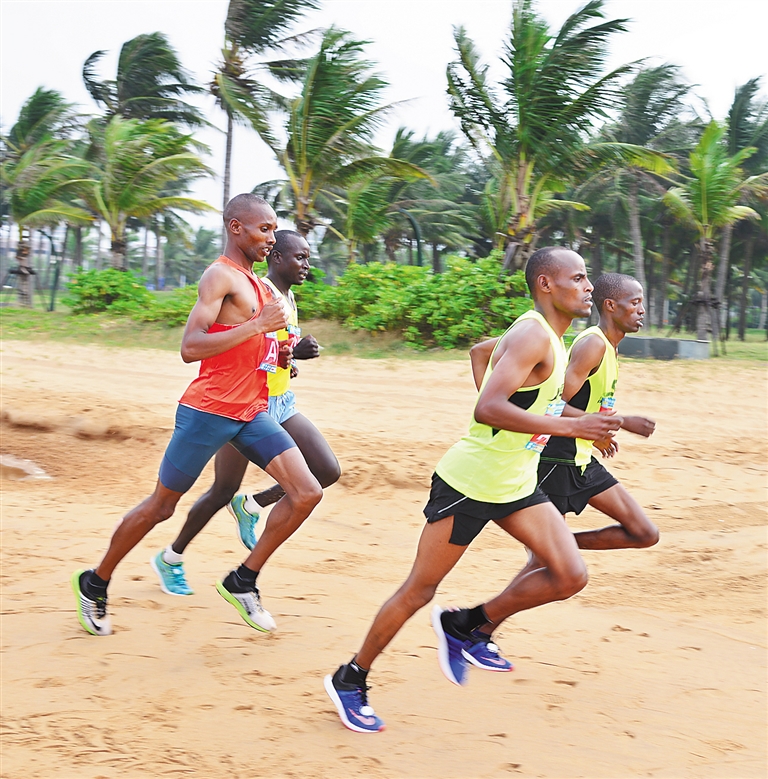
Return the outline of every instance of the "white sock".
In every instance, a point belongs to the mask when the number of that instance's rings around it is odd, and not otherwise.
[[[183,562],[183,554],[178,553],[173,550],[171,545],[167,545],[169,546],[164,550],[162,557],[165,562],[172,565],[177,565]]]
[[[243,505],[244,505],[245,510],[251,514],[259,514],[262,507],[257,503],[252,495],[246,495],[246,497]]]

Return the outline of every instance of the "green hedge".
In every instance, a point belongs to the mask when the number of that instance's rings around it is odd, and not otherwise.
[[[526,296],[523,273],[503,274],[500,253],[493,253],[488,257],[475,261],[460,257],[447,257],[446,272],[437,275],[422,267],[375,263],[349,266],[334,286],[324,284],[322,271],[313,268],[312,279],[294,288],[302,319],[328,319],[341,322],[346,327],[370,331],[392,331],[401,333],[405,340],[418,349],[433,346],[451,348],[470,344],[486,336],[500,335],[521,313],[531,308],[531,301]],[[104,311],[126,314],[140,321],[164,322],[169,325],[183,325],[197,297],[196,287],[192,286],[154,297],[144,287],[143,280],[129,273],[108,270],[82,272],[72,278],[66,301],[77,314]],[[263,273],[266,269],[260,265],[255,271]]]

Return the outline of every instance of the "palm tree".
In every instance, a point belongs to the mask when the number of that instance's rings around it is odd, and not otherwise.
[[[16,122],[2,139],[2,158],[0,165],[4,205],[19,231],[16,253],[19,303],[31,307],[34,270],[31,264],[30,228],[53,226],[64,220],[78,225],[90,222],[90,214],[72,202],[68,194],[87,169],[87,165],[75,155],[70,135],[78,121],[71,107],[57,91],[40,88],[23,104]]]
[[[297,230],[306,236],[321,221],[317,207],[318,198],[336,196],[340,188],[382,176],[412,178],[427,177],[426,173],[412,163],[382,155],[372,144],[372,137],[393,105],[380,105],[379,98],[387,84],[381,77],[370,72],[372,64],[361,57],[365,42],[353,39],[348,32],[332,27],[324,32],[318,53],[308,61],[301,94],[289,103],[286,127],[287,142],[282,146],[271,133],[261,135],[272,149],[287,175],[287,180],[264,183],[255,189],[278,194],[288,204]]]
[[[679,67],[667,64],[660,66],[642,69],[622,91],[619,121],[603,130],[603,135],[609,140],[667,151],[674,146],[683,106],[682,100],[691,88],[680,82]],[[635,278],[647,289],[640,218],[639,190],[642,183],[646,181],[660,190],[660,186],[639,166],[631,164],[620,169],[628,180],[627,199],[630,233],[633,251]]]
[[[253,127],[262,137],[269,134],[269,112],[282,101],[279,95],[249,75],[252,64],[252,57],[280,51],[287,43],[301,41],[302,36],[289,38],[284,37],[294,23],[305,13],[318,7],[320,0],[230,0],[225,25],[225,38],[222,56],[209,87],[219,107],[227,114],[227,125],[222,210],[230,198],[231,161],[234,123],[240,123]],[[295,69],[296,63],[289,60],[258,63],[281,80],[293,81],[301,76]]]
[[[82,75],[87,90],[98,105],[104,109],[106,119],[116,116],[132,119],[161,119],[182,123],[193,127],[204,125],[206,121],[200,110],[183,101],[183,96],[202,93],[204,89],[195,85],[182,66],[177,54],[164,33],[156,32],[139,35],[123,44],[119,58],[115,80],[99,80],[94,68],[107,51],[100,50],[93,53],[85,61]]]
[[[608,51],[608,39],[626,29],[626,19],[603,21],[602,0],[592,0],[569,17],[556,35],[551,33],[546,22],[533,11],[533,0],[515,0],[510,34],[502,61],[508,73],[498,86],[490,83],[488,66],[481,63],[477,49],[461,27],[454,30],[458,59],[448,65],[447,74],[451,110],[460,121],[463,132],[485,162],[491,175],[486,194],[498,247],[506,246],[506,266],[522,267],[536,245],[538,216],[552,208],[574,207],[575,203],[557,198],[573,180],[609,161],[629,161],[660,172],[668,165],[660,155],[631,144],[596,142],[586,143],[586,134],[595,118],[605,115],[618,96],[618,80],[630,71],[629,64],[602,75]]]
[[[726,138],[729,155],[733,156],[744,148],[754,148],[754,153],[741,164],[745,172],[754,175],[765,172],[768,167],[768,102],[757,99],[761,79],[755,77],[736,89],[734,99],[729,111]],[[722,312],[721,321],[723,325],[727,312],[723,304],[727,276],[729,271],[733,224],[728,224],[723,228],[720,247],[715,293],[715,306]],[[746,290],[750,271],[749,264],[746,263],[743,275]],[[746,241],[755,241],[751,234],[754,227],[750,227]],[[751,257],[751,251],[746,253],[745,260]]]
[[[700,274],[696,298],[697,312],[697,338],[705,341],[707,333],[707,320],[711,325],[713,341],[717,341],[719,333],[718,317],[712,315],[711,279],[713,270],[714,242],[717,233],[727,226],[747,218],[760,219],[759,214],[753,209],[738,203],[744,196],[765,193],[768,189],[768,173],[745,177],[741,166],[756,150],[752,147],[743,149],[731,156],[724,140],[727,128],[713,120],[709,123],[696,147],[689,155],[691,176],[680,186],[669,189],[663,199],[674,215],[681,221],[695,228],[699,238]]]
[[[215,210],[205,202],[176,194],[168,194],[166,190],[180,180],[187,182],[212,173],[198,156],[206,148],[194,141],[190,135],[183,134],[172,123],[157,119],[142,122],[113,116],[98,139],[99,155],[91,170],[91,178],[80,186],[80,193],[89,208],[109,225],[111,232],[111,246],[113,267],[127,269],[127,247],[125,233],[127,220],[131,217],[142,219],[170,210],[179,210],[197,213]]]

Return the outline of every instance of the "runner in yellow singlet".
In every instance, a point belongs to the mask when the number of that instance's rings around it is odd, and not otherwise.
[[[150,563],[158,576],[164,592],[175,595],[190,595],[194,592],[187,582],[183,564],[183,554],[186,548],[220,509],[226,506],[235,517],[241,542],[250,550],[257,546],[254,528],[259,516],[259,509],[276,503],[285,494],[279,483],[253,496],[235,495],[240,486],[249,461],[228,444],[215,455],[215,482],[195,503],[176,539],[168,546],[154,555]],[[275,231],[275,244],[267,258],[268,274],[262,279],[283,304],[289,324],[275,334],[281,350],[299,360],[312,359],[319,356],[319,343],[310,335],[300,339],[297,309],[291,287],[303,283],[310,269],[310,248],[305,238],[295,230]],[[338,461],[321,433],[310,420],[296,410],[294,394],[290,389],[290,379],[297,374],[296,362],[289,362],[283,367],[274,363],[267,372],[268,396],[268,413],[294,440],[310,471],[324,489],[337,481],[341,473]]]
[[[495,521],[502,529],[529,548],[545,565],[512,583],[497,596],[471,609],[446,610],[434,605],[431,622],[438,638],[438,659],[441,670],[452,683],[465,684],[469,664],[479,659],[473,654],[478,643],[477,633],[523,610],[570,597],[586,585],[587,573],[575,542],[558,511],[537,487],[537,469],[540,451],[550,434],[589,439],[603,438],[622,423],[617,416],[602,414],[558,417],[563,405],[560,399],[565,369],[565,352],[561,337],[574,318],[587,316],[591,310],[591,289],[583,259],[571,250],[555,247],[538,250],[531,256],[526,269],[526,278],[536,309],[519,318],[497,343],[484,377],[468,434],[450,449],[437,466],[425,512],[426,520],[410,576],[378,613],[356,656],[325,679],[325,688],[345,726],[356,732],[379,732],[385,725],[367,702],[367,675],[372,663],[410,617],[432,599],[439,584],[460,559],[473,539],[489,521]],[[491,664],[493,659],[484,654],[478,661]],[[485,632],[482,644],[487,648],[490,636]]]

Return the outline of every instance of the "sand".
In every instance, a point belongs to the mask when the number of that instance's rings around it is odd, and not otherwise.
[[[578,597],[518,615],[500,629],[497,640],[517,669],[509,675],[472,671],[468,687],[459,689],[441,677],[426,608],[413,617],[373,668],[371,700],[388,729],[379,735],[360,735],[344,730],[322,688],[322,677],[352,656],[378,608],[404,578],[412,561],[432,469],[441,455],[464,431],[474,401],[468,361],[364,360],[326,356],[304,367],[294,386],[301,409],[324,431],[345,472],[301,530],[273,557],[260,580],[265,604],[278,621],[278,631],[268,636],[249,629],[215,591],[213,582],[246,557],[228,513],[222,511],[187,551],[187,572],[196,595],[186,598],[163,595],[147,560],[174,537],[190,505],[212,480],[210,466],[171,520],[154,531],[118,568],[109,592],[114,635],[96,638],[80,629],[68,580],[73,569],[96,565],[121,514],[150,493],[172,426],[175,402],[196,371],[173,353],[6,341],[2,348],[3,386],[2,454],[13,458],[2,467],[2,778],[13,779],[160,777],[541,777],[766,777],[766,370],[755,362],[626,362],[621,370],[620,407],[656,418],[658,432],[647,442],[622,432],[620,454],[609,466],[659,524],[662,539],[654,549],[585,553],[592,580]],[[473,605],[498,590],[524,562],[523,549],[489,526],[438,590],[439,604]],[[37,463],[51,478],[21,480],[24,459]],[[602,526],[601,517],[589,508],[571,527]],[[267,485],[266,476],[250,468],[246,486]]]

